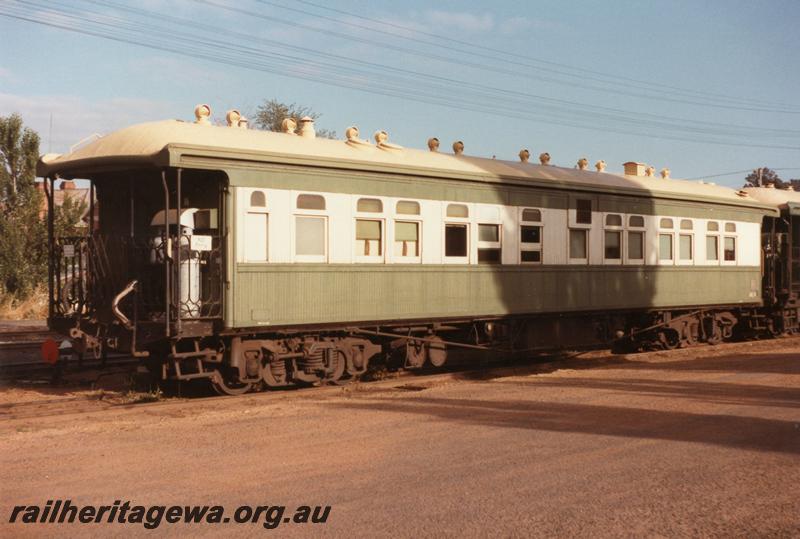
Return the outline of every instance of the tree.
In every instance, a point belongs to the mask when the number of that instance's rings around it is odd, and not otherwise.
[[[265,100],[258,108],[256,113],[255,122],[256,127],[263,130],[278,132],[282,131],[282,123],[285,118],[292,118],[299,124],[300,119],[307,116],[316,121],[321,115],[310,108],[294,103],[288,104],[280,102],[275,99]],[[316,136],[331,139],[336,139],[336,132],[332,130],[317,128],[315,126]]]
[[[767,167],[762,167],[759,169],[755,169],[745,177],[745,186],[758,186],[773,185],[777,188],[782,189],[787,187],[787,184],[781,180],[777,173]],[[759,170],[760,172],[760,181],[759,178]]]
[[[31,129],[24,127],[20,115],[13,114],[8,117],[0,117],[0,286],[0,292],[22,299],[32,292],[35,288],[45,282],[47,273],[47,247],[45,223],[38,217],[42,204],[42,193],[35,187],[35,168],[39,153],[39,136]]]

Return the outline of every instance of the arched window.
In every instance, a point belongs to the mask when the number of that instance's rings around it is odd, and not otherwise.
[[[672,219],[670,218],[662,218],[660,221],[660,227],[666,229],[672,229],[674,225]]]
[[[468,218],[469,214],[468,207],[462,204],[449,204],[447,207],[447,217],[464,218]]]
[[[260,191],[252,191],[250,198],[250,207],[266,207],[266,198],[264,192]]]
[[[398,201],[396,207],[396,211],[398,214],[413,215],[420,215],[420,206],[418,202],[412,201]]]
[[[618,214],[610,214],[606,216],[606,226],[612,226],[617,227],[622,226],[622,216]]]
[[[324,197],[320,195],[306,194],[302,194],[297,197],[297,209],[318,210],[325,210],[326,206]]]
[[[368,198],[360,198],[357,203],[357,212],[377,213],[381,213],[383,210],[382,202],[378,199]]]

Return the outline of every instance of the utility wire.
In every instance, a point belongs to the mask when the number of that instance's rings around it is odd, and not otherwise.
[[[50,21],[32,19],[26,9],[24,13],[1,13],[14,18],[57,27],[71,31],[177,53],[189,56],[262,71],[277,72],[281,74],[354,89],[365,90],[358,83],[358,73],[356,78],[335,71],[330,73],[335,77],[335,81],[319,76],[318,70],[325,67],[324,63],[297,65],[292,64],[296,59],[288,58],[272,55],[273,60],[277,59],[279,63],[262,61],[258,63],[248,62],[240,60],[237,55],[242,52],[251,54],[258,51],[251,48],[215,42],[206,35],[189,38],[183,35],[184,43],[164,41],[164,36],[156,34],[160,41],[143,40],[143,36],[139,33],[153,28],[148,24],[129,25],[125,27],[108,23],[115,20],[118,24],[119,19],[104,15],[93,20],[61,13],[56,13],[67,18],[69,23],[59,23],[51,19]],[[423,93],[407,95],[394,89],[394,85],[377,85],[372,81],[367,81],[372,83],[373,91],[387,95],[447,106],[464,110],[473,110],[492,113],[496,115],[535,120],[541,120],[541,114],[531,117],[512,109],[486,105],[478,101],[463,101],[455,104],[442,98],[438,93]],[[89,30],[76,27],[74,22],[88,22],[105,26],[107,31]],[[707,139],[699,142],[740,146],[741,144],[728,141]],[[228,55],[222,54],[217,50],[199,50],[206,43],[213,43],[216,48],[228,51]],[[645,136],[652,136],[677,140],[692,140],[683,138],[667,136],[663,134],[640,133]],[[583,128],[588,127],[565,121],[550,121],[554,123]],[[632,132],[606,127],[599,129],[605,132],[621,132],[627,134]],[[117,34],[119,30],[133,31],[133,36],[126,37]],[[777,147],[772,145],[743,144],[758,147]],[[174,37],[175,33],[171,28],[166,35]]]
[[[464,54],[476,55],[486,58],[524,67],[556,73],[564,76],[592,80],[603,83],[628,87],[632,84],[644,89],[661,93],[670,93],[675,95],[692,96],[706,99],[723,100],[744,105],[771,108],[771,112],[800,113],[796,105],[769,102],[748,98],[739,98],[722,94],[694,90],[600,72],[524,55],[444,36],[408,26],[368,17],[355,13],[322,5],[306,0],[293,0],[297,3],[340,14],[355,19],[381,25],[385,29],[380,29],[339,18],[330,17],[266,0],[255,0],[259,3],[352,27],[379,33],[383,36],[387,33],[397,38],[443,48]],[[417,37],[410,37],[408,33],[427,36],[438,40],[492,53],[491,55],[482,54],[460,48],[448,47],[439,43],[421,40]],[[544,68],[531,63],[532,62],[553,66],[553,68]],[[403,33],[387,31],[386,28],[400,29]]]

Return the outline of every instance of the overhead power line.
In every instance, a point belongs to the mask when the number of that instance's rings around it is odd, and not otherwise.
[[[34,19],[26,7],[0,13],[12,17],[75,32],[241,67],[285,75],[292,77],[458,109],[489,113],[499,116],[563,125],[606,132],[726,145],[796,149],[795,147],[728,140],[733,136],[744,136],[739,126],[729,126],[725,128],[697,124],[692,126],[674,122],[661,125],[663,129],[705,136],[699,140],[662,132],[636,131],[612,125],[587,126],[583,114],[592,113],[591,109],[576,112],[559,100],[455,80],[363,61],[357,61],[318,50],[287,45],[247,34],[218,28],[153,12],[142,12],[150,18],[156,17],[171,24],[167,27],[151,20],[139,22],[107,14],[72,13],[70,9],[54,10],[59,3],[16,2],[37,8],[40,18]],[[656,125],[653,121],[615,113],[613,108],[593,112],[595,118],[641,128]],[[293,50],[293,54],[279,53],[252,46],[254,41],[263,42]],[[550,100],[548,105],[539,104],[533,117],[523,105],[532,99]],[[761,136],[797,136],[789,130],[764,130]],[[454,84],[464,86],[463,95],[455,102],[449,98]],[[220,40],[213,36],[229,36],[242,42]],[[195,33],[180,29],[181,24]],[[567,103],[585,108],[581,103]]]
[[[305,0],[294,0],[294,2],[330,12],[344,15],[352,19],[365,21],[382,26],[381,29],[353,22],[349,20],[327,16],[268,0],[254,0],[262,4],[330,21],[339,24],[378,33],[384,36],[388,33],[394,37],[416,43],[422,43],[461,53],[465,53],[524,67],[560,74],[564,76],[630,88],[631,84],[639,88],[659,93],[709,99],[708,105],[719,105],[720,100],[728,101],[730,105],[738,103],[743,106],[743,110],[752,110],[747,107],[764,107],[763,111],[787,113],[800,113],[796,105],[764,101],[690,89],[623,76],[610,74],[594,70],[574,66],[490,47],[399,24],[370,17]],[[438,42],[420,41],[419,35],[434,38]],[[471,49],[448,47],[441,43],[451,43]],[[386,28],[395,28],[403,33],[392,32]],[[474,52],[477,50],[486,51],[489,55]],[[541,64],[553,67],[547,68],[535,64]]]

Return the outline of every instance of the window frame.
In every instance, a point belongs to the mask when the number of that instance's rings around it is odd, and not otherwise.
[[[473,234],[470,216],[474,214],[474,209],[471,204],[462,202],[451,202],[443,201],[441,208],[442,221],[441,224],[441,259],[443,264],[469,264],[473,256],[477,257],[477,250],[473,255],[473,246],[471,241]],[[448,225],[462,226],[466,228],[466,256],[448,256],[446,253],[446,233]],[[451,204],[463,205],[467,208],[468,217],[448,217],[447,210]]]
[[[682,231],[676,233],[676,240],[675,244],[676,248],[674,254],[676,255],[675,259],[676,265],[688,266],[694,264],[696,257],[696,249],[695,234],[692,232]],[[689,259],[683,259],[681,252],[681,242],[684,237],[689,237],[690,257]]]
[[[727,233],[721,235],[722,240],[720,248],[721,253],[720,262],[721,265],[730,266],[734,266],[738,265],[739,253],[739,247],[738,234]],[[732,239],[734,242],[734,260],[725,260],[725,240]]]
[[[707,232],[705,235],[706,240],[705,247],[705,263],[708,265],[720,265],[722,258],[720,254],[721,249],[720,234],[711,232]],[[708,256],[709,253],[708,248],[708,238],[714,238],[716,241],[716,259],[710,259]]]
[[[656,219],[657,227],[656,231],[657,245],[657,265],[676,265],[677,254],[676,251],[676,234],[675,217],[657,216]],[[670,239],[670,250],[671,258],[667,259],[662,259],[661,240],[662,236],[668,236]],[[671,225],[670,227],[665,227],[663,221],[668,219]]]
[[[503,227],[501,223],[487,222],[479,222],[475,224],[477,228],[476,255],[476,264],[493,265],[502,265],[503,261]],[[484,241],[480,240],[480,226],[489,226],[496,227],[498,232],[498,241],[494,242]],[[497,262],[488,263],[479,261],[479,254],[482,249],[485,250],[499,250],[499,257]]]
[[[396,226],[392,226],[392,260],[401,263],[421,263],[422,257],[422,245],[423,223],[422,218],[412,219],[406,218],[407,214],[401,214],[402,218],[395,217],[392,221],[393,225],[400,223],[413,223],[417,225],[417,256],[409,256],[399,255],[395,253],[396,235]],[[412,217],[414,215],[407,215]],[[420,217],[418,214],[416,217]]]
[[[570,207],[568,209],[568,228],[573,229],[591,229],[595,220],[595,209],[597,205],[595,197],[589,196],[571,196],[569,200]],[[579,201],[587,201],[590,205],[590,223],[579,223],[577,219],[578,215],[578,205]]]
[[[270,252],[270,246],[271,244],[269,236],[270,230],[270,213],[268,210],[268,198],[265,189],[253,188],[255,189],[248,189],[245,209],[242,224],[243,229],[247,227],[248,214],[266,215],[266,259],[252,260],[248,259],[248,254],[246,240],[242,242],[242,248],[241,259],[243,263],[258,264],[269,263],[271,259]],[[253,194],[258,192],[264,197],[264,205],[252,205]],[[247,238],[246,234],[241,237]]]
[[[626,218],[625,214],[617,212],[608,212],[602,214],[603,233],[602,236],[602,259],[604,265],[622,265],[624,262],[625,246],[626,248],[624,233]],[[606,232],[617,233],[619,240],[619,244],[620,254],[619,258],[606,258]],[[620,218],[620,225],[607,225],[608,216],[616,216]]]
[[[590,228],[573,227],[569,226],[567,230],[567,258],[568,264],[579,265],[588,265],[590,256],[590,245],[589,236]],[[572,233],[573,231],[582,233],[584,238],[585,250],[586,258],[572,258],[571,255]]]
[[[645,265],[647,260],[647,220],[646,216],[638,214],[625,214],[624,225],[625,233],[624,231],[623,263],[626,265]],[[641,234],[641,246],[642,258],[638,259],[630,258],[629,247],[631,243],[630,236],[631,233]],[[631,217],[641,217],[643,222],[642,226],[634,226],[630,224]]]
[[[520,265],[543,265],[544,229],[544,212],[541,208],[525,207],[519,207],[518,212],[519,231],[518,238],[517,260]],[[539,243],[522,242],[522,226],[535,226],[539,228]],[[523,215],[526,210],[535,210],[539,212],[540,221],[529,221],[523,220]],[[522,261],[522,252],[539,252],[539,261]]]
[[[330,251],[329,244],[329,217],[325,214],[325,210],[302,210],[302,213],[293,213],[292,218],[291,253],[293,262],[304,263],[327,263]],[[324,237],[323,239],[324,255],[301,255],[297,254],[297,218],[314,218],[323,220],[323,231]]]

